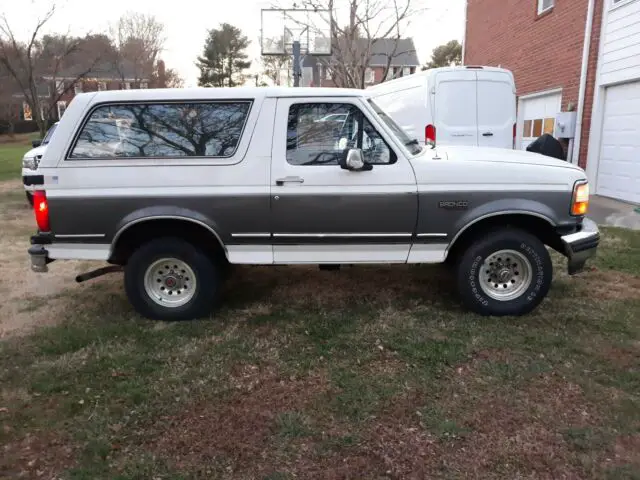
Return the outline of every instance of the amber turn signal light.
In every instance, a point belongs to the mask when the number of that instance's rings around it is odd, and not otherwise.
[[[576,185],[574,188],[573,198],[571,210],[571,214],[575,216],[581,216],[586,214],[588,210],[589,200],[589,187],[588,183],[581,183]]]

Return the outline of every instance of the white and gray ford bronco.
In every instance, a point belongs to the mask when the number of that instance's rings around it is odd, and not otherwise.
[[[309,264],[325,265],[431,263],[448,263],[454,268],[461,300],[470,309],[483,315],[522,315],[534,309],[547,294],[552,280],[552,264],[547,246],[566,256],[570,275],[582,270],[587,259],[595,254],[600,239],[596,224],[586,218],[589,194],[585,171],[573,165],[534,153],[473,147],[425,147],[410,137],[369,98],[366,91],[333,89],[205,88],[95,92],[77,95],[66,112],[39,165],[34,204],[38,232],[31,239],[30,257],[33,271],[45,272],[54,260],[77,259],[105,261],[111,265],[78,277],[79,282],[113,270],[124,270],[125,291],[136,310],[149,318],[175,320],[206,316],[216,304],[226,269],[230,264],[276,265]]]

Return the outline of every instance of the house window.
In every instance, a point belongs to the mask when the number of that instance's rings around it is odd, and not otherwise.
[[[74,86],[74,90],[75,94],[79,94],[83,92],[83,89],[82,82],[77,82]]]
[[[224,158],[233,156],[241,139],[242,133],[251,108],[251,101],[234,101],[229,102],[173,103],[159,103],[103,105],[93,110],[80,133],[71,153],[70,159],[129,159],[150,158],[185,159],[189,157]]]
[[[143,89],[147,89],[148,87],[148,83],[146,82],[141,82],[140,84],[140,88]]]
[[[553,135],[555,126],[555,118],[551,117],[549,118],[540,118],[534,119],[524,120],[523,124],[522,137],[525,138],[537,138],[544,134],[549,134]]]
[[[328,80],[332,80],[332,73],[329,67],[326,67],[325,70],[325,79]]]
[[[59,94],[63,94],[65,89],[64,82],[63,80],[56,80],[55,85],[56,83],[56,92]]]
[[[553,8],[555,3],[555,0],[537,0],[538,2],[538,14],[540,14],[549,10]]]
[[[131,89],[131,82],[125,82],[124,84],[124,88],[127,90]]]
[[[67,106],[67,102],[65,101],[58,101],[57,104],[58,119],[61,119],[66,110]]]
[[[375,73],[373,69],[371,68],[366,68],[364,77],[365,83],[374,83],[375,81]]]
[[[386,80],[390,80],[394,78],[394,69],[391,67],[389,67],[387,71],[386,78],[385,76]]]
[[[411,74],[411,70],[410,67],[403,67],[402,70],[402,77],[407,76]]]
[[[106,82],[98,82],[98,91],[106,91],[107,89],[107,87]]]

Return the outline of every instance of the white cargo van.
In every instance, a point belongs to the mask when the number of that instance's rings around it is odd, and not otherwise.
[[[516,90],[513,74],[506,69],[477,66],[465,66],[431,69],[369,87],[368,94],[413,138],[423,139],[427,144],[436,142],[441,145],[457,145],[513,148],[516,128]]]

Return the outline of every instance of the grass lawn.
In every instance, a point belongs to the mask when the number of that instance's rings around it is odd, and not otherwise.
[[[0,478],[119,479],[244,479],[567,478],[640,479],[640,233],[606,228],[600,254],[590,271],[577,277],[567,277],[562,260],[556,256],[556,275],[550,295],[534,313],[524,318],[483,318],[461,310],[447,272],[441,267],[357,267],[329,273],[312,268],[238,268],[227,285],[224,306],[210,319],[186,323],[154,323],[135,316],[125,298],[118,274],[81,285],[63,283],[88,265],[55,262],[46,276],[27,272],[25,235],[33,221],[17,192],[0,193],[0,258],[6,273],[0,277],[0,291],[6,300],[0,307],[0,320],[27,322],[38,318],[38,328],[6,333],[0,344]]]
[[[14,139],[10,139],[4,136],[0,136],[0,181],[20,178],[21,174],[21,163],[23,155],[31,148],[31,140],[38,136],[30,135],[16,135]]]

